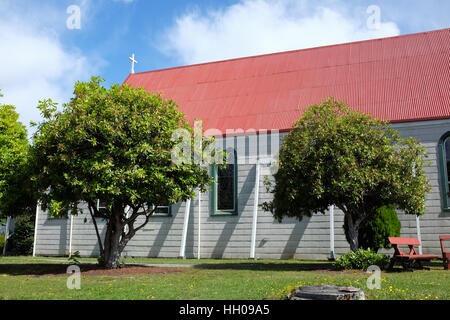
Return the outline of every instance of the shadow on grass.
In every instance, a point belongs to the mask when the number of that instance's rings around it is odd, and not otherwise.
[[[235,270],[258,271],[302,271],[325,272],[341,272],[333,268],[332,263],[325,262],[321,263],[261,263],[255,262],[253,263],[239,263],[203,264],[191,265],[194,269],[217,270]],[[0,264],[0,275],[5,274],[13,276],[27,275],[34,276],[67,275],[67,269],[71,264],[34,264]],[[147,273],[144,269],[149,269],[148,273],[152,273],[152,269],[164,269],[164,273],[169,272],[172,270],[180,269],[179,266],[166,266],[162,263],[160,267],[152,266],[145,266],[138,264],[128,264],[124,267],[115,270],[117,271],[110,270],[110,272],[119,275],[125,274],[132,271],[133,267],[141,269],[138,273]],[[91,273],[101,275],[103,274],[102,269],[98,264],[79,264],[81,272],[84,273],[91,271]],[[442,270],[442,263],[436,262],[425,264],[425,270]],[[393,273],[409,272],[420,269],[405,269],[401,266],[397,266],[392,270],[384,270],[384,272]],[[349,270],[340,270],[344,272]],[[364,272],[363,269],[358,271]],[[186,268],[180,268],[187,270]]]
[[[422,262],[421,266],[413,265],[407,265],[406,269],[405,267],[401,265],[397,265],[391,269],[387,269],[383,271],[390,273],[408,272],[412,272],[416,270],[444,270],[444,266],[442,261],[434,260],[435,261],[427,262]]]
[[[0,274],[5,274],[14,276],[27,275],[37,276],[54,275],[60,275],[67,274],[67,269],[71,264],[35,264],[0,264]],[[96,270],[100,268],[97,264],[79,264],[81,272],[84,272],[92,270]]]
[[[212,264],[199,264],[194,266],[194,268],[204,269],[208,269],[239,270],[247,270],[270,271],[334,271],[331,263],[324,262],[324,263],[263,263],[246,263]]]

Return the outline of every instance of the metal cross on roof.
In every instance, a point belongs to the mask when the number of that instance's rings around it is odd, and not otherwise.
[[[137,63],[135,64],[139,63],[135,60],[135,55],[134,52],[131,57],[129,57],[130,62],[131,60],[131,74],[132,74],[136,73],[134,71],[134,64]]]

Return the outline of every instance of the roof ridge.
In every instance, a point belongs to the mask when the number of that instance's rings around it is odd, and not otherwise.
[[[269,56],[286,54],[303,51],[317,50],[319,49],[332,47],[352,45],[360,43],[369,42],[373,42],[392,39],[409,37],[428,34],[431,33],[436,33],[446,31],[450,31],[450,28],[445,28],[441,29],[433,30],[423,32],[407,34],[395,36],[379,38],[349,42],[307,48],[276,52],[249,56],[213,61],[172,67],[165,68],[139,72],[132,74],[130,73],[125,80],[124,83],[130,78],[135,75],[139,75],[144,74],[185,68],[198,66],[228,62],[248,59],[252,59],[260,57],[264,57]]]

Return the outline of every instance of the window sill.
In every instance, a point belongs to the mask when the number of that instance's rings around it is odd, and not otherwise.
[[[236,216],[239,214],[235,211],[216,211],[212,213],[211,212],[210,216]]]

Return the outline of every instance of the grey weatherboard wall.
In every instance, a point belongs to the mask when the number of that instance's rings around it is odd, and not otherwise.
[[[227,143],[237,149],[238,173],[238,215],[211,216],[210,196],[209,192],[202,194],[201,209],[201,258],[249,258],[250,252],[256,166],[255,155],[259,153],[260,157],[274,156],[278,148],[278,142],[272,147],[270,141],[275,135],[259,140],[257,144],[254,135],[229,137],[224,141],[218,138],[218,143]],[[256,241],[256,258],[265,259],[326,259],[330,256],[329,235],[329,214],[317,214],[310,218],[305,218],[300,222],[294,219],[284,219],[282,223],[278,223],[271,214],[259,208]],[[391,125],[405,137],[413,136],[425,145],[429,154],[427,161],[432,163],[424,168],[433,187],[426,201],[427,213],[420,218],[423,253],[440,254],[439,235],[450,234],[450,212],[442,210],[441,179],[438,154],[438,144],[440,137],[450,130],[450,119],[444,120],[398,123]],[[123,257],[179,257],[185,210],[185,203],[172,206],[172,217],[152,217],[148,225],[137,233],[124,250]],[[70,219],[55,220],[49,218],[45,212],[40,212],[38,223],[36,255],[57,256],[67,255],[69,250]],[[88,212],[73,218],[72,241],[72,252],[79,251],[82,256],[97,257],[98,247],[94,227]],[[189,223],[187,233],[186,258],[196,258],[198,245],[198,215],[199,203],[198,198],[191,200]],[[335,255],[339,256],[350,250],[343,231],[343,213],[335,208],[334,214],[335,244]],[[415,217],[398,213],[402,225],[401,236],[408,237],[417,237],[416,221]],[[269,165],[261,165],[259,195],[259,205],[271,197],[263,183],[264,176],[271,177]],[[99,221],[100,231],[105,232],[104,224]]]

